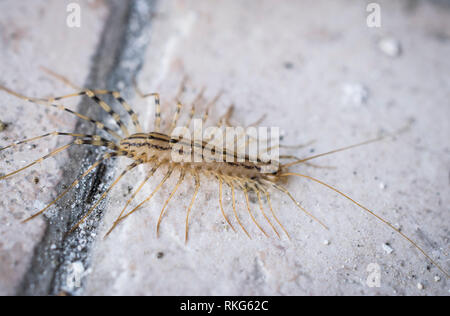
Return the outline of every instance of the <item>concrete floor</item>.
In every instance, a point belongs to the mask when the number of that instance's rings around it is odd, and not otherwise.
[[[137,78],[138,85],[145,91],[159,91],[169,106],[162,110],[167,119],[174,109],[172,100],[181,79],[186,73],[190,79],[185,99],[188,103],[197,89],[205,86],[208,99],[222,89],[225,93],[211,117],[219,117],[230,103],[236,104],[234,123],[245,126],[267,113],[263,126],[280,126],[285,144],[316,142],[306,148],[286,151],[301,157],[370,139],[384,131],[393,132],[411,123],[409,131],[397,137],[315,160],[317,164],[338,167],[334,169],[292,168],[318,178],[338,188],[390,221],[423,247],[445,270],[449,270],[449,238],[450,108],[448,102],[450,91],[450,9],[441,2],[413,1],[378,1],[381,7],[381,28],[367,28],[366,1],[293,1],[283,5],[275,1],[160,1],[152,24],[144,66]],[[194,187],[190,177],[169,204],[168,214],[162,222],[160,238],[155,238],[155,226],[161,207],[176,182],[176,175],[146,207],[123,223],[104,241],[103,236],[130,195],[129,188],[142,179],[145,168],[128,175],[110,195],[99,230],[93,233],[94,245],[90,251],[88,264],[74,261],[67,274],[82,277],[82,288],[67,283],[61,290],[76,294],[135,295],[448,295],[450,290],[446,276],[433,266],[414,248],[396,233],[343,198],[316,184],[300,179],[289,179],[287,187],[302,205],[331,227],[328,231],[309,219],[286,198],[275,194],[271,202],[292,238],[266,238],[246,216],[242,196],[238,195],[242,219],[253,238],[249,240],[241,230],[235,233],[225,225],[219,211],[217,183],[202,178],[202,189],[192,211],[189,243],[184,245],[184,218]],[[66,4],[60,1],[35,1],[25,4],[4,0],[0,5],[0,62],[1,83],[31,96],[61,95],[73,91],[39,71],[39,65],[48,66],[83,86],[108,15],[108,5],[102,1],[82,1],[82,28],[72,29],[65,26]],[[56,197],[68,157],[63,155],[0,183],[0,210],[0,294],[14,295],[27,272],[46,225],[43,217],[22,225],[20,221]],[[0,120],[9,124],[0,134],[1,144],[55,130],[71,131],[77,122],[68,115],[29,104],[1,93]],[[25,146],[19,151],[0,152],[0,171],[6,174],[66,142],[53,139],[33,147]],[[129,98],[148,130],[153,126],[153,107],[138,98]],[[380,268],[380,287],[368,287],[371,263]],[[137,200],[151,192],[162,176],[159,172]],[[231,216],[230,196],[226,190],[225,207]],[[120,171],[127,163],[125,159],[116,165]],[[80,161],[70,161],[73,167]]]

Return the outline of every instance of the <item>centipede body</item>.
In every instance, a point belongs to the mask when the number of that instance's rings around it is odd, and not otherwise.
[[[44,208],[24,220],[26,222],[44,213],[71,190],[85,177],[107,160],[120,157],[126,157],[131,161],[127,166],[74,226],[70,231],[77,229],[92,213],[126,174],[141,165],[147,165],[149,170],[144,179],[135,189],[106,235],[110,234],[118,224],[138,210],[143,208],[172,176],[177,173],[179,178],[162,207],[156,227],[156,233],[159,234],[161,223],[168,209],[168,204],[179,188],[189,177],[193,180],[194,188],[186,213],[185,226],[185,240],[188,241],[190,216],[203,182],[216,182],[218,191],[218,208],[226,223],[236,232],[238,227],[251,239],[251,236],[240,219],[236,205],[236,190],[243,193],[247,214],[259,230],[265,235],[270,236],[255,218],[249,198],[250,193],[257,194],[257,209],[269,225],[274,234],[280,238],[283,232],[289,239],[290,235],[277,216],[271,201],[271,195],[273,191],[279,192],[289,197],[300,210],[323,227],[328,227],[301,205],[283,185],[288,177],[300,177],[324,186],[350,201],[401,235],[444,273],[448,275],[427,253],[406,235],[389,222],[341,191],[322,181],[307,175],[294,172],[291,168],[299,164],[309,164],[309,160],[379,140],[381,137],[321,154],[303,158],[285,155],[279,157],[290,161],[278,164],[276,169],[269,173],[261,173],[262,167],[272,163],[260,159],[252,160],[246,155],[239,155],[234,149],[226,148],[219,151],[214,147],[208,147],[208,143],[185,139],[179,136],[173,137],[172,133],[177,126],[183,104],[179,99],[184,89],[184,81],[176,99],[177,106],[170,126],[166,131],[162,130],[160,96],[154,92],[145,94],[137,90],[142,98],[153,98],[155,105],[154,131],[144,132],[137,115],[118,91],[82,89],[78,92],[63,96],[46,99],[30,98],[0,85],[0,90],[32,103],[55,108],[68,113],[93,124],[108,136],[93,135],[55,131],[14,143],[0,149],[5,150],[24,144],[37,141],[45,137],[67,136],[75,139],[27,165],[19,169],[0,177],[3,180],[42,162],[75,145],[99,147],[105,149],[105,153]],[[103,109],[113,120],[120,132],[101,122],[71,110],[62,104],[63,99],[85,95]],[[126,210],[146,183],[151,180],[156,171],[161,169],[165,170],[164,176],[150,195],[129,211]],[[134,132],[130,132],[130,128],[114,110],[100,96],[109,95],[123,107],[133,124]],[[189,150],[194,162],[174,161],[171,155],[175,146],[180,145]],[[224,209],[223,192],[225,187],[229,188],[232,199],[232,216],[227,215]],[[203,95],[203,89],[193,101],[185,127],[188,129],[196,111],[196,103]],[[208,103],[202,117],[203,122],[208,120],[210,110],[220,97],[221,92]],[[219,126],[229,126],[233,107],[214,125]],[[204,155],[206,149],[225,158],[220,162],[214,161],[210,162]],[[68,80],[59,75],[51,74],[67,83]],[[199,151],[199,161],[195,163]],[[232,224],[232,217],[236,224]]]

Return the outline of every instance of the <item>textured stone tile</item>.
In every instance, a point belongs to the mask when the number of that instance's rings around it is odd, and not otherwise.
[[[50,77],[39,69],[41,65],[65,75],[81,86],[84,82],[90,68],[90,59],[95,50],[103,25],[106,9],[102,1],[88,1],[82,8],[81,28],[69,28],[66,23],[66,6],[68,1],[1,1],[0,6],[0,80],[1,84],[29,96],[44,97],[69,93],[73,90]],[[58,185],[61,181],[62,171],[61,167],[66,163],[67,153],[61,153],[57,158],[47,160],[42,164],[0,182],[1,199],[0,204],[0,294],[13,295],[24,273],[27,269],[35,246],[39,242],[45,227],[45,222],[41,217],[23,225],[21,221],[43,207],[62,190]],[[76,122],[70,115],[17,99],[1,91],[0,120],[7,124],[7,128],[0,132],[1,147],[12,142],[54,131],[72,132]],[[14,149],[0,152],[0,172],[4,174],[12,171],[48,153],[53,149],[66,143],[67,139],[50,138]],[[76,109],[78,100],[66,103]]]
[[[421,2],[414,6],[405,1],[394,2],[382,1],[382,28],[372,30],[366,26],[366,8],[362,3],[345,1],[300,1],[282,5],[275,1],[163,1],[160,5],[153,27],[145,66],[138,78],[138,85],[145,91],[159,91],[167,104],[162,111],[168,121],[174,108],[173,96],[183,75],[191,77],[185,99],[186,104],[204,84],[208,99],[223,88],[224,94],[212,116],[217,118],[231,102],[236,105],[234,123],[249,124],[265,113],[270,114],[263,125],[281,127],[285,144],[297,144],[315,140],[314,144],[292,153],[305,157],[372,138],[382,131],[395,131],[414,121],[409,131],[396,138],[318,159],[316,164],[338,167],[332,170],[301,167],[294,168],[334,185],[394,223],[421,245],[446,268],[448,237],[448,156],[449,114],[448,99],[449,47],[446,40],[450,11],[444,7]],[[279,195],[273,196],[272,203],[292,237],[291,242],[284,236],[279,241],[260,215],[258,219],[273,237],[265,238],[248,218],[243,197],[238,194],[238,206],[242,219],[253,238],[249,240],[240,229],[235,233],[223,222],[218,205],[218,184],[208,179],[202,179],[202,190],[191,214],[190,241],[184,245],[184,218],[193,190],[193,181],[189,178],[170,203],[167,215],[163,220],[160,239],[155,237],[155,227],[162,205],[176,182],[176,174],[147,206],[119,226],[105,241],[99,240],[95,250],[92,269],[85,294],[265,295],[322,294],[446,294],[448,290],[445,278],[435,283],[434,276],[442,274],[434,267],[430,267],[424,257],[397,234],[341,197],[316,184],[299,179],[291,179],[286,185],[305,207],[324,221],[331,228],[328,232],[308,218],[287,199]],[[143,167],[132,175],[113,193],[100,235],[105,233],[129,197],[128,188],[144,177]],[[136,98],[133,102],[147,127],[152,128],[153,106]],[[381,288],[371,288],[366,285],[370,263],[376,263],[381,269]],[[393,56],[380,49],[380,40],[393,37],[401,46],[401,53]],[[162,177],[161,171],[136,200],[141,200],[152,191]],[[238,226],[232,216],[230,197],[227,192],[225,206],[234,226]],[[388,245],[393,251],[389,255],[383,245]],[[251,203],[256,213],[258,205]]]

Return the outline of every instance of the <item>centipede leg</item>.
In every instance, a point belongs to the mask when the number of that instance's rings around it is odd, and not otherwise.
[[[195,180],[195,186],[194,193],[192,197],[191,201],[187,210],[185,226],[185,241],[186,243],[188,239],[189,223],[189,216],[193,205],[198,193],[200,186],[200,178],[198,173],[195,169],[193,172]]]
[[[159,232],[160,226],[161,221],[165,213],[166,208],[169,202],[178,189],[181,184],[184,180],[185,176],[185,169],[181,169],[179,179],[174,188],[167,199],[166,200],[160,213],[159,219],[158,219],[156,231],[157,237],[159,236]]]
[[[129,204],[133,201],[136,196],[147,182],[154,174],[159,167],[160,167],[161,163],[157,163],[151,170],[149,173],[139,186],[132,195],[127,201],[125,205],[121,211],[118,217],[119,218],[122,216]],[[112,231],[115,227],[116,223],[114,223],[114,224],[108,231],[105,235],[104,238],[106,238]]]
[[[234,214],[237,221],[240,226],[247,236],[251,239],[251,237],[250,235],[244,227],[241,222],[237,213],[236,207],[235,192],[233,183],[226,179],[224,179],[226,183],[227,183],[231,190],[232,196],[232,205]]]
[[[116,152],[114,153],[108,153],[104,155],[101,159],[95,162],[78,178],[70,185],[50,203],[44,208],[38,212],[37,212],[23,221],[24,222],[26,222],[40,215],[45,212],[45,211],[59,200],[68,192],[73,188],[85,177],[93,170],[104,161],[110,158],[119,156],[120,154]]]
[[[229,220],[225,213],[223,206],[223,181],[221,177],[219,176],[217,176],[217,177],[219,181],[219,204],[221,212],[225,220],[232,229],[235,233],[236,231],[234,227]]]
[[[171,166],[170,166],[166,174],[159,184],[158,185],[148,197],[139,204],[132,210],[126,214],[121,217],[118,217],[114,223],[113,228],[112,226],[111,231],[119,223],[126,218],[135,212],[153,197],[156,193],[162,186],[167,180],[171,175],[175,167]]]
[[[115,186],[127,173],[143,162],[142,160],[138,160],[127,166],[125,170],[124,170],[101,196],[97,201],[80,220],[72,227],[68,233],[69,234],[71,233],[84,222],[87,218],[96,208],[100,203]]]

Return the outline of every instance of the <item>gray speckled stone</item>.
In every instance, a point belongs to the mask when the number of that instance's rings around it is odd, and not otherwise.
[[[314,163],[338,168],[321,169],[299,166],[295,170],[314,176],[337,187],[390,221],[417,242],[448,271],[449,215],[450,109],[448,105],[450,62],[450,9],[440,3],[401,1],[379,1],[382,11],[382,28],[371,29],[366,26],[367,13],[364,3],[349,1],[293,1],[281,6],[275,1],[169,1],[161,1],[153,26],[144,67],[137,79],[139,86],[147,92],[161,91],[164,118],[169,121],[174,108],[173,96],[183,75],[190,76],[186,104],[193,98],[194,90],[205,85],[208,99],[223,88],[225,93],[211,115],[213,119],[221,115],[230,103],[237,105],[233,121],[243,125],[252,123],[265,113],[269,114],[263,126],[280,126],[285,144],[315,143],[303,149],[286,151],[299,156],[306,156],[369,139],[384,131],[395,131],[413,121],[410,130],[399,137],[317,159]],[[331,227],[328,231],[312,221],[283,196],[274,193],[271,202],[292,238],[277,239],[260,215],[256,218],[273,237],[265,238],[247,216],[242,195],[238,192],[238,206],[242,220],[253,237],[250,241],[240,229],[236,234],[223,222],[218,203],[218,183],[202,178],[202,189],[192,211],[189,243],[184,244],[184,218],[193,190],[193,180],[189,177],[169,204],[167,216],[163,219],[160,237],[156,239],[156,222],[163,204],[176,182],[175,174],[147,206],[126,220],[104,241],[104,235],[129,197],[129,189],[144,177],[145,168],[138,168],[113,190],[105,208],[105,215],[95,236],[90,269],[83,271],[77,263],[70,267],[71,273],[86,275],[86,284],[79,294],[212,295],[337,295],[341,294],[388,295],[448,295],[449,287],[445,276],[399,235],[343,198],[316,184],[300,179],[290,179],[286,185],[301,204]],[[87,10],[83,21],[91,28],[77,31],[51,26],[65,6],[56,4],[50,7],[38,2],[35,9],[20,8],[11,1],[4,1],[1,21],[14,20],[2,32],[3,42],[0,53],[2,83],[32,95],[63,94],[68,88],[46,79],[37,70],[39,65],[50,65],[81,84],[89,71],[89,59],[95,48],[105,15],[104,5]],[[1,199],[0,294],[14,294],[44,228],[42,218],[22,226],[19,221],[55,196],[64,156],[34,170],[0,182],[0,191],[9,197]],[[0,134],[2,143],[65,126],[69,129],[75,122],[54,111],[30,109],[28,104],[2,95],[0,120],[12,124]],[[24,160],[41,155],[58,144],[54,141],[30,151],[0,154],[0,172],[22,166]],[[138,112],[144,126],[150,130],[153,125],[153,103],[135,98],[128,100]],[[401,46],[401,54],[393,58],[381,50],[379,44],[384,38],[394,38]],[[381,272],[380,287],[368,287],[370,263],[378,265]],[[149,194],[163,176],[159,171],[137,200]],[[225,207],[234,225],[229,192],[225,190]],[[37,186],[32,181],[37,174],[40,180]],[[116,166],[123,168],[127,163],[125,159]]]

